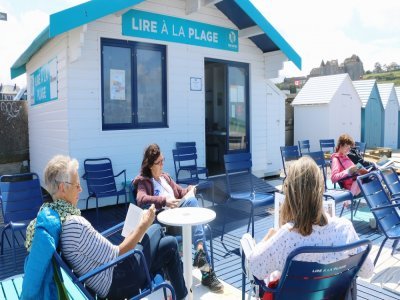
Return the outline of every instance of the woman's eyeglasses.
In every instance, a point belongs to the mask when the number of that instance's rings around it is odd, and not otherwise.
[[[63,183],[70,184],[72,186],[76,187],[78,189],[82,188],[81,187],[80,183],[76,183],[66,182],[66,181]]]
[[[156,162],[154,162],[154,165],[157,165],[164,164],[165,160],[163,157],[160,161]]]

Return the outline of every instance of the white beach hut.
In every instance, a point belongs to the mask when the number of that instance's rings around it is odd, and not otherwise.
[[[394,83],[381,83],[383,84],[378,84],[378,88],[381,98],[382,103],[385,111],[384,134],[384,147],[389,147],[397,150],[398,142],[398,117],[399,105],[394,87]]]
[[[172,152],[176,142],[196,141],[199,165],[206,165],[212,174],[224,174],[223,154],[248,151],[252,153],[254,171],[265,175],[269,170],[269,162],[280,160],[268,156],[283,144],[285,130],[274,132],[285,121],[282,114],[270,116],[274,110],[278,111],[279,92],[265,80],[278,77],[284,61],[291,60],[297,67],[301,68],[301,58],[250,1],[228,0],[217,1],[163,0],[142,1],[134,0],[115,1],[99,0],[87,2],[51,15],[49,24],[16,61],[11,69],[12,77],[27,73],[29,105],[29,134],[31,170],[41,174],[47,161],[55,154],[66,154],[77,158],[82,165],[85,158],[110,157],[116,171],[127,169],[127,178],[131,179],[139,173],[144,147],[155,142],[159,144],[166,158],[164,169],[174,176]],[[88,196],[84,181],[82,199]],[[231,145],[231,137],[242,140]]]
[[[340,134],[347,133],[352,136],[355,141],[360,140],[361,126],[361,101],[348,74],[347,73],[334,75],[315,77],[309,79],[293,101],[292,104],[294,108],[294,143],[300,140],[310,140],[311,150],[319,150],[319,139],[337,139]]]
[[[398,102],[399,102],[399,106],[398,119],[399,121],[400,117],[400,86],[396,87],[394,87]],[[400,129],[399,127],[398,129],[398,147],[396,148],[400,149]],[[398,125],[400,128],[400,122],[398,121]]]
[[[383,140],[384,118],[385,111],[384,110],[378,89],[376,79],[370,80],[363,80],[353,81],[353,84],[357,91],[359,95],[362,102],[361,119],[361,141],[366,143],[367,147],[376,147],[383,146]]]

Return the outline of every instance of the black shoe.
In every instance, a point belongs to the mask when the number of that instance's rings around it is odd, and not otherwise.
[[[196,267],[200,269],[201,271],[208,272],[210,271],[210,267],[207,261],[206,255],[203,249],[198,249],[200,250],[196,251],[195,256],[193,262],[193,267]]]
[[[217,293],[223,293],[224,289],[224,287],[222,283],[220,282],[216,276],[215,272],[213,270],[209,270],[211,271],[202,273],[202,279],[201,281],[202,285],[203,285],[209,288],[212,292]]]

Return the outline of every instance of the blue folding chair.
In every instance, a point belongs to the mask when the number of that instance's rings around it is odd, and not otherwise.
[[[396,172],[392,167],[389,167],[382,170],[378,170],[384,182],[386,187],[390,193],[390,197],[399,197],[400,195],[400,180]]]
[[[310,141],[308,140],[300,140],[299,139],[298,144],[300,155],[302,155],[310,152]]]
[[[175,174],[177,184],[196,185],[196,197],[200,196],[202,200],[204,207],[204,198],[202,193],[206,191],[211,190],[211,196],[213,207],[214,205],[214,185],[213,181],[207,179],[208,173],[207,168],[197,167],[197,152],[196,147],[192,146],[184,146],[180,145],[179,148],[172,150],[173,155]],[[205,175],[205,179],[199,177],[199,171]]]
[[[3,254],[4,246],[4,238],[7,230],[11,229],[11,239],[10,244],[12,244],[13,252],[14,265],[16,268],[16,247],[15,243],[16,237],[15,232],[25,229],[29,224],[30,221],[36,217],[40,207],[43,203],[41,188],[39,177],[36,173],[22,173],[24,174],[6,175],[0,176],[1,206],[5,225],[2,231],[1,238],[1,254]]]
[[[341,189],[328,189],[327,186],[327,179],[325,170],[326,168],[324,154],[321,150],[316,152],[311,152],[306,154],[306,155],[311,157],[321,169],[323,174],[325,187],[324,197],[327,199],[333,199],[336,203],[340,202],[344,202],[341,210],[340,217],[341,217],[344,210],[345,204],[344,200],[345,201],[350,200],[351,202],[350,209],[351,207],[351,221],[353,221],[353,203],[354,199],[352,194],[350,191]]]
[[[165,300],[166,298],[166,290],[170,291],[172,299],[176,299],[175,291],[171,285],[165,281],[161,274],[157,274],[151,278],[149,271],[144,255],[139,249],[133,249],[113,260],[108,263],[94,269],[83,275],[78,277],[74,271],[69,266],[62,257],[62,253],[56,251],[53,256],[53,260],[56,265],[55,269],[59,276],[63,281],[63,273],[69,277],[69,278],[75,285],[86,297],[88,299],[92,300],[97,299],[97,296],[95,295],[85,287],[85,281],[97,274],[107,269],[120,263],[129,257],[134,255],[140,259],[142,263],[143,269],[142,271],[145,272],[147,280],[146,285],[139,294],[129,299],[141,299],[153,293],[158,290],[163,289]],[[104,237],[108,237],[122,230],[123,222],[101,233]],[[61,268],[65,272],[61,273]]]
[[[191,150],[195,152],[193,153],[196,154],[196,162],[197,172],[198,176],[205,176],[206,179],[208,176],[208,170],[206,167],[198,166],[197,163],[197,153],[196,142],[176,142],[176,149],[188,147],[195,147]]]
[[[366,147],[366,142],[357,142],[356,140],[355,145],[355,147],[359,152],[363,158],[365,157]]]
[[[293,145],[295,146],[282,146],[280,147],[282,162],[283,167],[285,176],[285,179],[287,175],[286,164],[291,161],[300,159],[300,155],[301,157],[299,149],[297,145]]]
[[[335,143],[334,139],[320,139],[319,141],[320,145],[320,149],[324,152],[326,166],[331,166],[331,156],[335,151]]]
[[[250,274],[246,267],[246,259],[245,252],[242,252],[242,299],[245,300],[245,286],[246,276],[250,277],[250,281],[251,287],[249,291],[251,297],[254,285],[259,287],[265,292],[273,293],[273,299],[294,299],[298,300],[321,299],[344,299],[347,292],[368,255],[371,249],[371,242],[368,240],[361,240],[353,243],[341,246],[332,246],[328,247],[318,246],[308,246],[297,248],[288,255],[280,280],[276,288],[268,288],[263,280],[260,280]],[[325,253],[343,253],[345,258],[331,263],[325,264],[314,261],[300,261],[300,255],[307,254],[323,255]]]
[[[388,239],[394,240],[392,247],[392,256],[396,249],[400,239],[400,216],[397,208],[400,207],[400,198],[389,198],[380,180],[378,173],[375,171],[358,177],[357,182],[371,211],[375,218],[377,225],[385,236],[384,240],[382,242],[377,255],[375,259],[374,264],[377,262],[384,245]]]
[[[253,182],[253,176],[251,170],[252,166],[251,153],[236,153],[234,154],[228,154],[224,155],[224,161],[225,167],[228,198],[225,204],[228,207],[237,202],[249,203],[250,207],[249,219],[248,223],[247,232],[249,231],[251,222],[252,228],[252,235],[254,238],[254,209],[260,207],[274,204],[274,194],[264,193],[256,191]],[[223,228],[222,227],[221,242],[223,239],[226,220],[226,213],[224,213]]]
[[[126,181],[126,170],[122,170],[119,174],[114,175],[112,164],[110,158],[98,158],[94,159],[84,159],[84,170],[85,172],[82,178],[86,180],[89,195],[88,195],[86,203],[86,209],[88,209],[88,202],[90,198],[96,198],[96,213],[97,221],[99,220],[98,209],[98,199],[100,198],[117,196],[117,205],[119,201],[119,196],[123,195],[125,198],[125,205],[127,204],[126,187],[125,189]],[[117,189],[116,184],[115,178],[123,174],[123,187],[119,190]]]

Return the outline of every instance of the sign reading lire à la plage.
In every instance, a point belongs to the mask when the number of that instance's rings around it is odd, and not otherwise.
[[[232,51],[239,51],[238,40],[238,30],[227,28],[179,18],[132,9],[122,15],[122,35],[167,41],[186,44]]]

